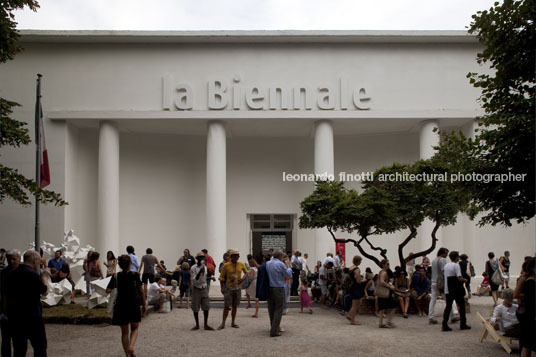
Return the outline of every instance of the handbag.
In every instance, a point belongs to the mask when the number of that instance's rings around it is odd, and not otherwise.
[[[436,280],[436,286],[440,293],[443,293],[444,291],[445,284],[444,275],[443,273],[439,273]]]
[[[474,277],[476,276],[474,267],[471,262],[468,263],[469,267],[470,277]]]
[[[379,281],[377,285],[376,283],[374,295],[380,298],[388,298],[390,295],[390,289],[384,286],[383,286]]]
[[[118,273],[114,274],[115,282],[115,286],[112,290],[109,296],[108,301],[107,307],[107,311],[109,314],[113,314],[114,309],[116,300],[117,298],[117,284],[118,286],[117,278],[117,274]]]
[[[496,285],[500,285],[504,282],[504,278],[501,271],[500,272],[500,268],[498,268],[494,273],[491,278],[491,281]]]

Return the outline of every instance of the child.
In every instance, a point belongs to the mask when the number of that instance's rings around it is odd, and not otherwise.
[[[312,301],[309,295],[307,285],[308,285],[306,277],[305,279],[301,279],[300,282],[299,290],[301,307],[300,312],[303,313],[303,309],[304,307],[308,308],[310,314],[314,313],[311,307],[312,305]]]
[[[490,292],[489,278],[487,273],[483,271],[482,276],[483,276],[483,280],[480,286],[478,287],[477,292],[478,294],[476,295],[480,296],[485,295],[485,294]]]
[[[179,274],[180,275],[179,288],[180,293],[179,296],[179,304],[178,308],[182,308],[182,304],[183,296],[186,300],[186,308],[189,309],[190,307],[189,302],[190,304],[190,267],[188,262],[183,262],[181,266],[181,270]]]

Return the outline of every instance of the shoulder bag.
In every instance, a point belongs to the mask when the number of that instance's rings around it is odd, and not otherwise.
[[[388,298],[390,295],[390,289],[381,284],[380,278],[378,276],[378,280],[376,285],[375,283],[375,288],[374,295],[379,297],[380,298]]]
[[[496,285],[500,285],[504,282],[504,278],[500,269],[499,267],[494,273],[491,278],[491,281]]]

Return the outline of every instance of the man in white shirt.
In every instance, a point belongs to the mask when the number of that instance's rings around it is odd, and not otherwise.
[[[151,283],[148,288],[147,299],[148,305],[155,305],[155,310],[159,312],[163,312],[163,307],[165,302],[166,302],[169,290],[165,288],[166,278],[160,278],[157,282]]]
[[[465,289],[463,285],[466,281],[462,276],[460,267],[458,263],[460,259],[459,253],[456,251],[449,252],[449,257],[451,261],[444,266],[444,277],[445,285],[446,305],[443,316],[442,331],[449,331],[453,330],[448,325],[448,321],[454,300],[456,302],[459,308],[460,320],[460,330],[467,330],[471,328],[466,322],[465,306],[465,302],[464,298],[465,294]]]
[[[493,315],[489,321],[493,324],[498,324],[500,330],[504,336],[511,337],[515,337],[519,338],[520,334],[520,327],[519,322],[517,318],[516,313],[518,305],[512,303],[513,299],[513,290],[508,288],[503,291],[503,303],[496,306],[494,310]]]
[[[435,308],[436,302],[439,296],[444,294],[438,290],[437,281],[438,276],[444,274],[444,267],[447,263],[446,258],[449,252],[448,248],[441,247],[437,253],[437,257],[432,261],[431,265],[432,269],[431,290],[431,294],[429,306],[429,324],[436,324],[439,322],[434,318],[435,312]],[[453,307],[451,314],[451,321],[454,322],[458,320],[454,315],[458,313],[456,306]],[[446,302],[446,299],[444,295],[443,297]]]

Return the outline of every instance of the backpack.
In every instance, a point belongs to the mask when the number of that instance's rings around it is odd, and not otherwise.
[[[211,263],[206,263],[206,266],[208,275],[214,276],[215,272],[215,265]]]
[[[261,301],[267,301],[269,297],[270,293],[269,278],[266,267],[266,263],[264,263],[259,266],[258,271],[257,280],[256,293],[256,297]]]

